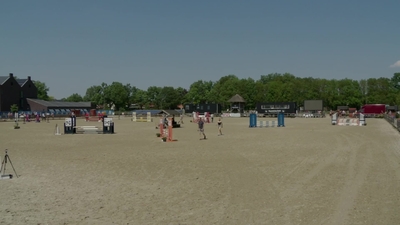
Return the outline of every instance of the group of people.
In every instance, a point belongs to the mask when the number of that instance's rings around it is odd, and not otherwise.
[[[31,113],[21,113],[19,116],[17,113],[14,119],[16,122],[17,120],[16,116],[17,117],[19,117],[23,118],[24,121],[29,122],[33,119],[34,120],[37,122],[40,122],[42,118],[43,121],[49,121],[50,117],[51,116],[54,120],[54,115],[52,112],[51,114],[48,112],[44,113],[46,112],[38,113],[40,112],[33,112]]]
[[[208,139],[207,138],[204,130],[205,118],[199,118],[198,123],[198,129],[201,138],[202,135],[204,137],[199,139],[202,140]],[[223,135],[222,132],[223,124],[221,118],[219,118],[217,122],[218,130],[218,136]]]

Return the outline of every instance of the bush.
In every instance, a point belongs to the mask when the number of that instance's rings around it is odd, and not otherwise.
[[[12,107],[10,109],[12,113],[14,113],[18,112],[18,105],[14,104],[10,106]]]

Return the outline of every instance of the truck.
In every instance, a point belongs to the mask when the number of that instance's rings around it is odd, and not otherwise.
[[[371,117],[377,116],[377,115],[385,113],[386,109],[386,105],[384,104],[367,104],[361,107],[363,108],[360,109],[360,113],[362,113],[366,116]]]

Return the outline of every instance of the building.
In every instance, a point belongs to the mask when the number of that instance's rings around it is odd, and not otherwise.
[[[37,99],[38,94],[38,90],[34,83],[29,75],[26,79],[16,79],[11,72],[8,76],[0,76],[0,112],[7,112],[11,111],[11,106],[14,104],[18,105],[19,111],[44,112],[48,112],[53,113],[56,115],[64,115],[68,114],[72,111],[78,111],[87,112],[96,107],[90,102],[74,102],[52,101],[46,101]]]
[[[237,94],[227,101],[231,103],[231,112],[234,113],[244,113],[245,101],[243,97],[242,97],[238,94]]]
[[[277,115],[278,113],[291,114],[295,114],[297,109],[297,105],[296,102],[273,102],[269,103],[257,103],[257,111],[259,114],[266,115]]]
[[[37,90],[30,77],[26,79],[16,79],[11,72],[8,76],[0,76],[0,112],[8,112],[11,110],[11,106],[14,104],[18,105],[19,110],[29,110],[29,105],[27,105],[25,96],[31,96],[37,98]],[[22,85],[21,87],[20,82]]]
[[[27,101],[29,105],[32,112],[48,112],[52,113],[56,115],[67,115],[74,111],[88,112],[92,109],[95,109],[95,105],[93,103],[89,102],[75,102],[53,101],[46,101],[38,99],[33,99],[27,98]]]
[[[16,79],[21,88],[20,101],[19,109],[22,111],[29,111],[30,109],[30,107],[27,101],[27,98],[37,99],[38,92],[37,88],[31,79],[30,75],[29,77],[28,75],[27,79]]]

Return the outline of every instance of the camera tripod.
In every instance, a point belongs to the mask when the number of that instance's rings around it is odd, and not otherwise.
[[[5,155],[3,160],[2,163],[0,170],[0,174],[3,170],[3,175],[5,175],[7,160],[9,161],[17,178],[18,178],[18,176],[13,165],[11,160],[9,156],[8,155],[8,151],[6,148],[5,153]]]

